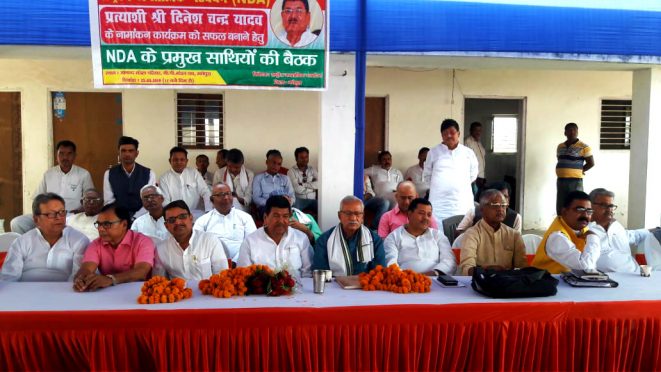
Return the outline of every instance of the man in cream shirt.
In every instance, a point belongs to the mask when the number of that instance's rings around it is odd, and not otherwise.
[[[101,210],[103,206],[103,201],[102,194],[95,189],[92,188],[85,191],[82,200],[83,212],[67,216],[67,225],[74,228],[87,236],[91,241],[99,237],[98,229],[94,225]]]
[[[163,209],[164,198],[162,190],[157,185],[144,185],[140,192],[143,207],[148,212],[135,219],[131,225],[131,230],[141,233],[152,238],[152,240],[158,241],[168,239],[169,233],[165,227]]]
[[[14,241],[10,247],[0,273],[0,279],[7,281],[71,281],[80,266],[85,251],[89,243],[89,239],[79,231],[66,226],[66,212],[64,199],[55,193],[38,194],[32,203],[33,218],[37,228],[31,230]]]
[[[163,192],[166,204],[172,201],[179,200],[183,200],[193,212],[195,218],[212,208],[210,197],[211,193],[205,181],[197,170],[192,168],[187,168],[188,160],[188,151],[175,145],[170,151],[170,156],[169,161],[172,168],[162,175],[159,181],[159,186]],[[199,206],[201,198],[203,205]]]
[[[232,193],[228,185],[220,183],[213,187],[211,199],[213,203],[214,209],[199,217],[196,221],[193,228],[197,231],[201,231],[211,233],[224,243],[226,250],[227,257],[231,259],[235,262],[238,260],[239,250],[243,242],[247,236],[257,230],[256,226],[251,216],[247,213],[233,207],[233,200]]]
[[[240,249],[237,266],[249,266],[255,264],[267,265],[275,270],[286,268],[290,274],[302,277],[307,277],[311,276],[312,251],[308,237],[304,233],[288,226],[291,213],[291,207],[288,199],[281,195],[275,195],[268,198],[265,205],[265,211],[264,226],[248,236],[243,243]]]
[[[430,202],[420,197],[412,201],[407,209],[408,223],[399,227],[387,236],[384,243],[387,265],[397,264],[403,269],[409,269],[424,274],[433,275],[435,269],[450,275],[454,273],[456,266],[456,261],[451,249],[449,240],[443,233],[436,229],[430,227],[432,216],[432,207]]]
[[[205,279],[229,267],[223,244],[213,234],[193,230],[193,221],[191,211],[184,201],[177,200],[164,207],[164,214],[167,228],[171,235],[168,239],[157,244],[157,256],[154,271],[154,275],[166,275],[170,278],[180,277],[186,280],[200,280]]]

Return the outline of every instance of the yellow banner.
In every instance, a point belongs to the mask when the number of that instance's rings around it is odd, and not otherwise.
[[[209,70],[155,70],[133,69],[111,69],[109,70],[103,70],[103,81],[105,85],[204,85],[226,85],[225,81],[217,71]]]

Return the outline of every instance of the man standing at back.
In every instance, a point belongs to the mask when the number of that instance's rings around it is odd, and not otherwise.
[[[429,200],[432,204],[434,216],[439,223],[450,216],[462,215],[474,205],[471,185],[478,175],[478,162],[472,150],[459,143],[459,125],[454,119],[445,119],[441,125],[442,143],[431,149],[425,162],[423,179],[430,182],[430,193]]]
[[[72,141],[66,140],[56,143],[56,157],[58,165],[53,167],[46,171],[34,195],[49,193],[54,193],[61,196],[65,202],[65,207],[68,213],[77,213],[83,210],[81,203],[84,191],[94,187],[89,171],[74,164],[76,157],[76,145]],[[13,218],[10,225],[12,231],[22,234],[34,228],[35,224],[32,215],[27,214]]]
[[[478,162],[478,175],[475,181],[472,185],[474,194],[476,197],[486,184],[485,173],[485,159],[486,151],[481,142],[482,126],[481,122],[473,122],[470,126],[470,135],[465,140],[465,146],[469,148],[474,152]]]
[[[573,191],[583,191],[583,177],[586,172],[594,166],[594,161],[591,149],[588,145],[578,139],[578,126],[574,123],[569,123],[565,125],[564,134],[568,140],[558,145],[557,150],[557,157],[558,161],[556,166],[557,186],[556,213],[560,215],[566,195]]]
[[[110,204],[114,202],[117,206],[128,209],[131,216],[142,208],[142,203],[140,193],[141,188],[146,185],[155,183],[155,174],[149,169],[139,164],[135,161],[139,153],[138,149],[139,141],[131,137],[121,136],[118,142],[119,157],[120,163],[107,170],[104,175],[104,200],[106,204]]]

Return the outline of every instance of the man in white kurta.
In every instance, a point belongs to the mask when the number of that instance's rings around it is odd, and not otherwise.
[[[292,275],[303,277],[311,277],[312,251],[308,237],[304,233],[288,226],[291,213],[291,208],[288,199],[281,195],[275,195],[268,198],[265,207],[264,227],[260,228],[253,233],[247,236],[240,249],[237,266],[249,266],[255,264],[266,265],[275,270],[286,269]]]
[[[447,274],[453,274],[456,268],[456,261],[451,249],[450,243],[447,237],[440,231],[429,227],[432,219],[432,208],[431,203],[421,198],[417,198],[412,201],[407,212],[408,218],[408,223],[397,228],[387,236],[384,243],[387,265],[397,264],[403,269],[410,269],[420,273],[433,274],[434,270],[439,270]]]
[[[232,193],[228,185],[222,183],[214,185],[211,197],[213,201],[214,209],[201,216],[196,220],[193,228],[197,231],[207,232],[212,234],[223,243],[226,249],[227,257],[237,263],[240,247],[246,237],[257,229],[252,217],[247,213],[233,207],[233,200]]]
[[[90,241],[91,241],[99,237],[98,229],[94,226],[101,209],[103,206],[103,201],[102,194],[95,189],[89,189],[85,191],[82,201],[83,212],[67,216],[67,225],[74,228],[87,236]]]
[[[0,273],[0,279],[7,281],[71,281],[79,268],[86,249],[89,243],[89,239],[79,231],[66,226],[66,211],[64,201],[60,196],[52,193],[38,194],[33,203],[33,217],[37,228],[31,230],[15,240],[10,247]]]
[[[168,239],[170,235],[165,226],[163,214],[164,199],[163,192],[157,185],[145,185],[140,192],[143,207],[148,212],[135,219],[131,225],[131,230],[138,232],[150,237],[157,242]]]
[[[170,164],[172,168],[162,175],[159,181],[159,186],[163,191],[166,205],[171,201],[182,200],[189,206],[195,217],[200,215],[212,208],[210,199],[211,193],[205,181],[197,170],[192,168],[187,167],[188,162],[187,151],[180,147],[173,147],[170,152]],[[201,200],[203,204],[200,206]]]
[[[242,152],[238,149],[232,149],[227,152],[226,159],[226,166],[219,169],[214,173],[213,181],[213,185],[220,183],[225,183],[230,187],[233,197],[233,203],[234,207],[246,212],[249,212],[252,199],[252,191],[254,176],[254,172],[248,169],[244,165],[244,157]]]
[[[445,119],[441,125],[442,143],[432,148],[427,156],[424,169],[424,179],[430,182],[430,192],[429,199],[433,207],[434,215],[439,223],[446,218],[457,215],[462,215],[474,205],[471,183],[476,179],[478,172],[478,163],[473,151],[459,143],[459,124],[452,119]]]
[[[420,197],[425,197],[429,189],[429,183],[424,181],[423,175],[424,171],[424,164],[426,160],[429,148],[423,147],[419,150],[418,157],[418,163],[408,168],[404,174],[404,179],[412,182],[415,184],[416,190]]]
[[[601,249],[601,254],[597,262],[597,269],[604,272],[629,272],[634,273],[639,272],[640,268],[632,254],[630,246],[632,245],[636,246],[652,235],[648,229],[627,230],[619,222],[614,219],[614,211],[618,208],[614,203],[614,193],[602,188],[594,189],[590,194],[590,198],[594,212],[592,216],[592,221],[589,225],[589,229],[596,234],[599,238]]]
[[[186,280],[200,280],[209,278],[212,274],[216,274],[229,267],[222,242],[212,234],[193,230],[193,222],[192,215],[187,205],[180,200],[171,203],[165,207],[164,211],[167,229],[171,234],[167,240],[162,241],[157,244],[157,256],[154,268],[154,275],[166,275],[170,278],[180,277]]]
[[[35,192],[34,196],[50,192],[60,195],[65,200],[65,207],[68,212],[74,214],[81,211],[81,201],[84,191],[94,187],[89,171],[74,164],[76,157],[76,146],[72,141],[64,140],[56,144],[56,157],[58,165],[52,167],[45,172]],[[12,219],[10,225],[11,231],[22,234],[36,227],[31,214],[25,214]]]
[[[482,190],[486,183],[485,174],[485,162],[486,150],[481,141],[482,125],[480,122],[473,122],[470,126],[470,135],[465,139],[464,144],[474,152],[478,162],[478,174],[475,183],[475,191],[476,193]]]

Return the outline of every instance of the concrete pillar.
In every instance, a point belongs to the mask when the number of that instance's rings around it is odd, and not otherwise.
[[[329,63],[328,90],[320,94],[321,116],[319,166],[320,179],[319,194],[319,220],[320,228],[324,231],[338,223],[337,214],[340,200],[345,196],[353,194],[353,167],[354,163],[355,109],[355,58],[353,54],[331,54]]]
[[[634,70],[633,79],[632,111],[629,190],[628,228],[651,228],[659,225],[661,221],[661,99],[661,69]]]

